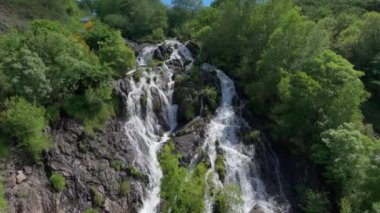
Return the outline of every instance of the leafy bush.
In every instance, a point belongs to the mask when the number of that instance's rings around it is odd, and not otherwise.
[[[36,106],[26,101],[25,99],[17,97],[13,97],[5,101],[5,110],[0,113],[0,127],[2,131],[9,140],[16,139],[17,142],[21,144],[23,148],[28,154],[32,156],[35,161],[39,161],[39,159],[41,152],[49,147],[49,142],[48,138],[44,135],[43,130],[46,126],[47,122],[45,118],[45,110],[41,107]]]
[[[65,177],[64,177],[61,175],[57,173],[53,173],[51,177],[50,176],[50,181],[52,185],[53,188],[58,191],[63,191],[63,190],[65,187],[66,182]]]
[[[138,180],[142,181],[146,181],[148,180],[147,176],[143,173],[137,168],[133,166],[129,166],[131,167],[127,168],[127,174]]]
[[[218,93],[215,87],[206,86],[200,93],[200,94],[203,99],[206,106],[208,106],[209,110],[214,111],[215,111],[218,106]]]
[[[173,153],[175,148],[174,143],[170,140],[164,147],[163,151],[160,155],[160,162],[164,176],[161,185],[161,196],[164,200],[163,205],[164,212],[170,209],[174,212],[202,212],[204,209],[204,195],[206,186],[205,175],[207,170],[204,164],[197,165],[196,169],[187,176],[186,172],[186,168],[179,166],[179,156]]]
[[[135,65],[135,55],[133,51],[129,48],[126,45],[123,40],[118,40],[120,41],[111,42],[107,42],[102,45],[98,53],[100,61],[108,66],[109,66],[116,72],[117,76],[121,76],[124,74]]]
[[[237,185],[233,184],[228,184],[224,186],[224,187],[218,194],[216,197],[215,208],[216,211],[221,213],[225,213],[234,212],[234,207],[240,205],[243,201],[241,197],[241,193],[240,189]]]
[[[119,1],[117,0],[98,0],[97,3],[97,13],[105,22],[109,24],[113,27],[117,27],[123,31],[123,35],[136,40],[140,40],[147,38],[157,37],[157,35],[161,36],[161,32],[166,30],[167,24],[167,19],[166,8],[160,1],[142,0]]]
[[[246,144],[252,144],[254,142],[259,140],[261,136],[261,131],[259,130],[254,130],[250,132],[245,135],[244,134],[243,142]]]
[[[75,93],[80,94],[87,88],[102,81],[107,80],[111,77],[113,71],[102,66],[97,56],[88,51],[88,47],[79,42],[76,36],[66,29],[60,23],[44,20],[32,21],[29,27],[22,31],[13,31],[0,37],[0,87],[6,95],[13,95],[22,96],[30,101],[36,101],[41,104],[47,105],[59,102]]]
[[[88,89],[85,96],[73,96],[69,98],[64,102],[63,106],[67,114],[72,117],[81,121],[83,121],[84,125],[85,132],[90,135],[93,135],[96,128],[101,128],[107,119],[115,115],[115,111],[118,109],[114,109],[114,103],[111,98],[111,87],[105,86],[100,86],[99,88],[91,89],[93,88]]]
[[[0,72],[9,78],[9,82],[11,83],[11,93],[14,94],[25,97],[30,101],[42,101],[46,99],[52,90],[50,83],[46,75],[47,69],[43,61],[37,54],[33,53],[28,49],[24,47],[17,51],[13,52],[9,54],[5,57],[1,59],[2,62],[0,68]]]

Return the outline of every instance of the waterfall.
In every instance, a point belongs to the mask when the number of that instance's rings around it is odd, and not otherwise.
[[[264,212],[268,213],[275,212],[288,212],[287,207],[282,208],[276,203],[270,199],[266,191],[265,185],[259,177],[254,160],[255,150],[244,145],[239,139],[237,134],[240,128],[249,124],[236,114],[233,105],[233,99],[236,95],[234,83],[226,74],[210,65],[206,64],[202,66],[202,70],[208,70],[215,71],[220,82],[222,96],[220,105],[207,127],[204,148],[207,152],[210,160],[211,166],[205,177],[207,178],[211,177],[213,186],[209,186],[207,190],[213,190],[210,188],[223,188],[224,185],[230,183],[236,184],[240,188],[242,197],[242,205],[234,207],[234,212],[249,213],[254,208],[260,208]],[[224,183],[220,180],[215,169],[215,161],[217,157],[217,144],[223,153],[226,172]],[[213,193],[206,193],[205,201],[206,205],[206,212],[212,213],[215,200]]]
[[[174,83],[173,79],[174,71],[165,64],[173,60],[180,61],[184,67],[190,67],[191,63],[184,64],[187,61],[192,61],[191,53],[184,45],[174,40],[169,40],[161,44],[170,49],[171,53],[169,59],[160,65],[149,67],[149,64],[153,62],[153,54],[160,45],[153,45],[145,47],[140,53],[137,59],[138,68],[126,74],[130,76],[128,82],[128,93],[123,95],[126,103],[126,113],[128,117],[124,127],[125,135],[129,142],[134,154],[134,166],[148,177],[149,183],[147,187],[140,186],[138,187],[143,193],[143,205],[139,212],[144,213],[151,213],[159,211],[160,195],[160,183],[163,175],[160,166],[157,153],[161,147],[169,138],[170,132],[174,130],[177,124],[176,120],[177,106],[172,104],[174,88]]]

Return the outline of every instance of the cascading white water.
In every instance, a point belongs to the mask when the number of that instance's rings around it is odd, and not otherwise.
[[[205,177],[211,176],[212,180],[214,186],[209,186],[210,190],[214,187],[220,188],[224,187],[215,170],[215,162],[217,155],[217,142],[219,143],[219,147],[223,152],[226,169],[226,176],[223,184],[234,183],[240,187],[242,196],[243,204],[234,208],[234,212],[249,213],[255,207],[259,206],[262,211],[269,213],[276,211],[279,212],[285,212],[288,210],[281,210],[276,204],[271,202],[266,192],[265,186],[258,176],[254,160],[254,150],[248,150],[239,139],[237,133],[240,127],[247,124],[243,119],[236,115],[233,106],[233,99],[236,95],[234,83],[226,74],[210,65],[203,65],[203,70],[215,70],[220,81],[222,96],[221,103],[215,115],[208,125],[205,138],[204,148],[207,152],[211,163],[211,167]],[[206,212],[213,213],[213,206],[215,201],[212,193],[206,193]]]
[[[174,90],[173,71],[164,63],[156,69],[146,67],[152,59],[153,53],[158,47],[158,45],[153,45],[144,48],[141,52],[137,59],[138,67],[137,69],[127,74],[132,75],[136,72],[141,72],[139,79],[135,80],[132,76],[129,80],[130,91],[127,95],[126,102],[126,107],[128,118],[124,128],[126,136],[135,154],[134,166],[149,177],[149,183],[143,201],[143,205],[139,212],[144,213],[149,213],[158,212],[158,206],[160,202],[160,183],[163,175],[160,166],[157,154],[160,148],[169,138],[170,132],[174,130],[177,124],[176,120],[177,106],[172,104],[172,99]],[[173,49],[169,61],[175,59],[182,62],[186,60],[193,60],[190,51],[182,44],[174,40],[164,41],[163,44]]]

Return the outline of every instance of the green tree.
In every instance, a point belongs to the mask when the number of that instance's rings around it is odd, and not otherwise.
[[[22,33],[25,38],[25,44],[34,53],[36,53],[42,60],[46,67],[46,75],[49,80],[52,91],[50,94],[50,101],[59,101],[71,95],[75,92],[81,93],[80,88],[85,88],[100,81],[109,79],[112,73],[109,69],[103,69],[97,57],[93,54],[68,31],[61,25],[59,23],[47,21],[33,21],[28,31]]]
[[[133,51],[128,47],[126,45],[124,41],[119,33],[117,33],[114,38],[111,38],[101,44],[101,46],[98,52],[99,58],[102,63],[110,67],[116,72],[117,76],[121,76],[127,72],[127,71],[135,66],[135,55]]]
[[[152,40],[152,34],[156,29],[166,30],[167,26],[167,15],[165,6],[158,0],[99,0],[97,3],[97,11],[100,17],[109,24],[114,27],[119,27],[122,31],[124,36],[126,36],[135,40]]]
[[[18,50],[19,51],[12,52],[0,60],[0,72],[9,79],[11,86],[11,94],[22,96],[33,102],[34,101],[43,101],[47,99],[52,89],[46,75],[47,68],[42,60],[37,54],[33,53],[28,49],[24,47]]]
[[[335,129],[324,131],[321,136],[322,140],[322,144],[315,144],[312,148],[312,159],[318,164],[324,165],[325,169],[325,175],[327,179],[340,185],[341,189],[345,193],[355,189],[358,185],[358,181],[362,181],[361,180],[369,160],[367,155],[369,146],[372,142],[369,138],[361,134],[356,128],[354,124],[344,124]]]
[[[340,34],[338,41],[338,48],[341,53],[356,65],[360,68],[367,68],[371,63],[374,58],[380,51],[380,42],[378,39],[380,28],[380,13],[371,12],[365,14],[358,20],[351,25]]]
[[[327,51],[319,56],[305,63],[302,68],[306,72],[297,72],[282,79],[279,88],[280,95],[282,102],[274,109],[280,129],[285,138],[292,137],[298,137],[312,142],[319,139],[319,134],[324,131],[331,128],[336,128],[346,122],[361,123],[361,118],[360,105],[366,100],[367,94],[360,79],[362,73],[353,69],[353,66],[343,58],[330,51]],[[298,121],[303,120],[302,124]]]
[[[166,212],[170,211],[175,213],[184,212],[204,212],[204,190],[206,186],[205,175],[207,170],[204,164],[199,164],[194,171],[187,173],[185,168],[179,165],[179,156],[174,153],[175,147],[174,143],[171,141],[164,146],[164,150],[160,155],[160,162],[164,176],[161,185],[161,196],[164,200],[163,205],[163,211]]]

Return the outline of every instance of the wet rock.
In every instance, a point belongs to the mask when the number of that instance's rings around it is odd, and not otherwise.
[[[79,213],[88,208],[92,207],[90,190],[94,185],[101,191],[103,195],[109,199],[105,205],[109,212],[133,212],[141,205],[142,193],[131,193],[127,200],[119,196],[119,191],[120,183],[124,180],[132,180],[132,177],[128,176],[124,169],[135,160],[135,155],[129,147],[129,143],[125,138],[123,134],[123,122],[120,120],[113,120],[108,122],[105,127],[104,131],[97,131],[93,138],[82,137],[81,125],[71,120],[63,120],[60,129],[55,130],[52,136],[53,147],[44,157],[44,166],[24,167],[21,171],[18,166],[26,164],[22,158],[15,158],[8,162],[4,176],[7,199],[9,202],[9,209],[16,210],[10,212],[33,213],[68,212]],[[61,192],[55,191],[51,186],[49,178],[53,172],[58,172],[64,176],[66,180],[66,184],[65,189]],[[116,171],[108,162],[114,159],[120,161],[123,169]],[[146,183],[136,181],[131,189],[135,191],[135,187],[146,187]],[[82,143],[84,147],[80,148]]]
[[[184,70],[184,66],[183,68],[181,60],[177,59],[174,59],[167,61],[166,64],[169,68],[177,72],[180,72]]]
[[[198,117],[192,121],[188,124],[174,133],[175,138],[174,136],[173,140],[176,146],[176,151],[181,154],[180,163],[183,165],[189,165],[192,159],[198,161],[197,157],[201,158],[201,155],[197,156],[200,152],[201,142],[203,141],[202,136],[203,138],[203,131],[206,123],[205,120],[200,117]]]
[[[186,66],[192,63],[194,59],[191,52],[184,46],[181,46],[178,50],[179,55],[180,55],[184,62],[183,61],[184,66]]]
[[[24,170],[25,174],[28,175],[32,174],[33,170],[33,168],[29,166],[25,166],[23,170]]]
[[[157,60],[164,61],[169,59],[171,54],[174,50],[172,47],[164,43],[163,42],[153,53],[153,58]]]
[[[196,133],[191,133],[189,134],[173,138],[176,145],[176,148],[177,152],[181,153],[181,164],[186,165],[190,164],[190,162],[192,158],[196,153],[200,145],[201,139],[200,135]]]
[[[257,206],[256,204],[250,212],[251,213],[268,213],[270,212],[266,212],[264,209],[264,208],[257,204]]]

